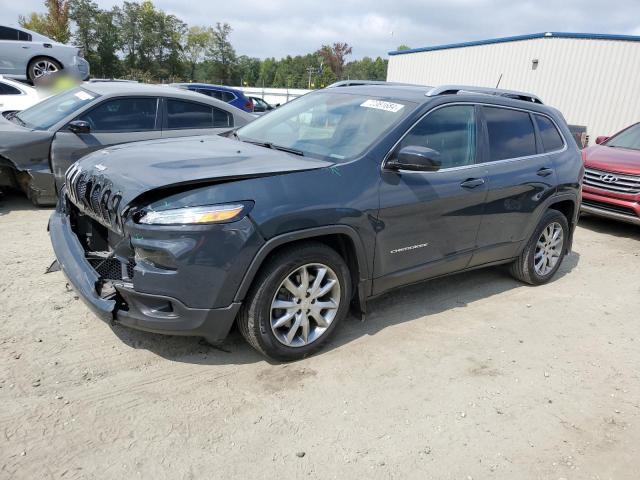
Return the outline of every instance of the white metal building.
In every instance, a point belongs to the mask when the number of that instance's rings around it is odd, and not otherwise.
[[[561,110],[569,124],[586,126],[592,144],[598,135],[610,135],[634,122],[640,122],[640,36],[548,32],[542,33],[390,52],[387,80],[391,81],[434,86],[445,84],[454,84],[495,87],[499,81],[499,88],[524,91],[536,94],[546,103]]]

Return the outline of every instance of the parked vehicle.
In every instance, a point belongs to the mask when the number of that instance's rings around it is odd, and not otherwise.
[[[83,80],[88,79],[90,73],[89,64],[82,56],[82,51],[76,47],[60,43],[47,37],[21,27],[0,26],[0,74],[10,77],[28,80],[33,82],[42,76],[63,70]]]
[[[583,157],[585,164],[585,172],[583,186],[583,199],[581,210],[586,213],[609,218],[633,224],[640,225],[640,122],[630,126],[611,137],[600,136],[596,140],[596,145],[583,150]]]
[[[13,111],[18,111],[23,110],[33,105],[42,99],[36,89],[24,83],[4,77],[0,74],[0,112]]]
[[[583,166],[579,151],[561,114],[528,94],[470,87],[400,87],[382,84],[325,89],[308,94],[225,136],[165,140],[110,148],[83,158],[67,172],[66,188],[50,221],[51,241],[60,266],[85,302],[103,319],[137,329],[169,334],[202,336],[213,343],[224,339],[235,320],[250,345],[269,357],[282,360],[299,359],[320,349],[346,315],[351,303],[364,313],[367,299],[400,286],[443,275],[495,264],[509,264],[516,279],[535,285],[544,284],[554,276],[571,245],[578,214]]]
[[[265,113],[272,110],[276,108],[261,98],[257,97],[250,96],[249,99],[253,102],[254,106],[253,113]]]
[[[225,86],[199,83],[178,83],[176,84],[172,84],[172,86],[197,92],[230,104],[238,108],[247,112],[254,112],[254,102],[241,91],[241,90]]]
[[[218,133],[249,123],[254,117],[215,99],[170,87],[131,83],[108,82],[104,83],[88,83],[47,99],[21,112],[0,116],[0,186],[20,187],[36,205],[51,205],[56,203],[57,193],[64,182],[64,174],[71,164],[88,153],[111,145],[144,140]]]

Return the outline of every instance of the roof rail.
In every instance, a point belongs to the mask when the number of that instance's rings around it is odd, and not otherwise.
[[[354,79],[352,80],[346,80],[338,81],[327,86],[326,88],[342,87],[353,86],[376,85],[397,86],[420,86],[406,83],[391,82],[375,80],[360,80]]]
[[[457,85],[442,85],[431,89],[424,95],[429,96],[433,96],[451,94],[467,94],[471,93],[498,96],[525,101],[532,103],[543,104],[542,100],[537,96],[533,94],[524,92],[494,88]]]

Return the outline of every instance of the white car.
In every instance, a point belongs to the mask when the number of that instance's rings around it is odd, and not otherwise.
[[[7,77],[28,80],[32,83],[42,76],[50,74],[63,70],[68,74],[84,80],[89,78],[89,64],[82,56],[81,50],[73,46],[63,44],[35,32],[19,27],[12,27],[0,24],[0,73]]]
[[[0,74],[0,113],[6,111],[18,111],[23,110],[37,103],[42,99],[36,89],[23,83],[4,77]]]

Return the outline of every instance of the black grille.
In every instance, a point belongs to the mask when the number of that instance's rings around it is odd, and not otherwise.
[[[115,258],[89,258],[88,260],[91,265],[96,271],[101,278],[109,280],[118,280],[133,279],[135,263],[129,262],[125,265],[126,279],[123,275],[123,263],[119,260]]]
[[[583,199],[582,202],[583,205],[595,208],[602,210],[618,213],[635,217],[637,216],[634,210],[630,208],[622,206],[591,200]]]

